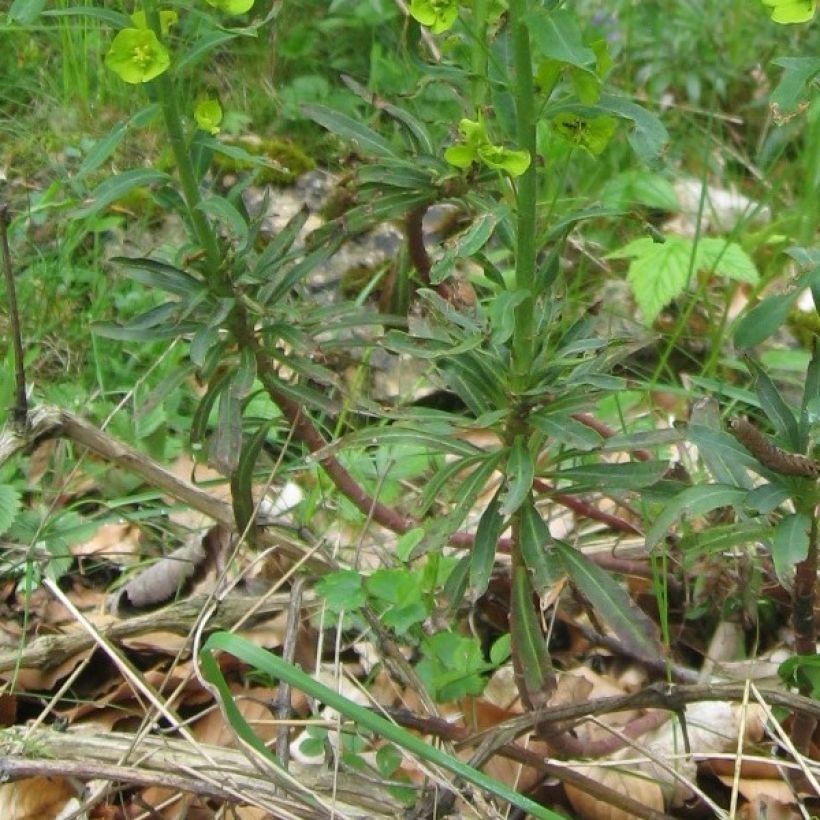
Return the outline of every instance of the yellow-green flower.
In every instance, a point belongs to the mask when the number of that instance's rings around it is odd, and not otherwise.
[[[170,66],[170,58],[168,52],[152,30],[145,28],[127,28],[120,31],[115,37],[105,59],[106,65],[128,83],[133,84],[149,82],[164,72]]]
[[[482,119],[474,121],[465,118],[460,121],[459,128],[463,141],[449,147],[445,150],[445,160],[455,167],[466,169],[474,162],[479,161],[491,168],[505,171],[512,176],[520,176],[529,166],[531,159],[528,151],[510,149],[491,143],[488,138],[485,125]]]
[[[205,0],[209,5],[218,9],[229,15],[239,15],[247,12],[253,7],[255,0]]]
[[[765,5],[772,7],[771,14],[772,20],[782,24],[803,23],[812,20],[815,14],[817,5],[817,0],[762,0]]]
[[[213,135],[219,132],[219,126],[223,114],[219,100],[208,98],[202,100],[197,104],[194,115],[199,128]]]
[[[411,16],[421,24],[431,29],[433,33],[441,33],[451,28],[458,16],[459,8],[458,0],[412,0],[409,11]]]
[[[614,118],[606,116],[587,117],[570,113],[556,115],[552,122],[553,129],[563,138],[574,145],[582,148],[594,156],[601,154],[607,145],[615,130],[617,123]]]

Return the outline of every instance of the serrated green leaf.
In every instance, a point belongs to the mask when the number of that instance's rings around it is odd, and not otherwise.
[[[775,527],[772,543],[772,557],[776,573],[779,579],[787,582],[796,565],[807,558],[809,547],[809,531],[811,524],[810,517],[802,513],[796,513],[783,517]]]
[[[364,578],[361,573],[353,570],[339,570],[324,574],[315,586],[316,594],[324,600],[328,609],[337,614],[343,611],[351,611],[362,608],[366,602],[366,598],[364,590]]]
[[[21,500],[20,493],[13,487],[7,484],[2,484],[0,487],[0,534],[5,533],[13,523],[21,507],[20,500]]]
[[[677,495],[659,514],[646,534],[645,543],[647,549],[651,550],[665,537],[679,518],[684,515],[700,515],[724,506],[738,506],[744,503],[747,493],[746,488],[723,484],[703,484],[689,487]]]
[[[554,547],[575,587],[591,605],[604,623],[610,628],[635,657],[651,662],[657,662],[662,656],[662,648],[659,642],[655,624],[632,600],[626,592],[613,578],[610,574],[593,563],[580,551],[560,541],[556,541]]]

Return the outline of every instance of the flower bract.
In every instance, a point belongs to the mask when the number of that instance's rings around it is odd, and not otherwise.
[[[783,24],[803,23],[812,20],[815,14],[817,5],[817,0],[763,0],[763,3],[771,8],[771,16],[773,21]]]
[[[255,0],[205,0],[208,4],[229,15],[239,15],[247,12],[253,7]]]
[[[132,84],[149,82],[164,72],[170,66],[170,58],[167,50],[159,40],[153,31],[147,28],[127,28],[120,31],[114,38],[105,59],[105,64],[126,82]]]
[[[199,128],[213,135],[218,133],[223,113],[219,101],[215,99],[203,99],[197,104],[194,115]]]
[[[459,7],[458,0],[412,0],[409,11],[412,17],[421,24],[431,29],[433,33],[441,33],[451,28],[458,16]]]

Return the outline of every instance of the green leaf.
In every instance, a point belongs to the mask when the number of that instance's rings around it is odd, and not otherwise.
[[[668,533],[679,518],[684,515],[700,515],[720,507],[731,506],[738,506],[744,503],[747,493],[746,488],[723,484],[703,484],[689,487],[677,495],[662,511],[656,518],[646,535],[645,543],[647,551],[653,549]]]
[[[45,8],[47,0],[14,0],[11,5],[8,11],[8,21],[12,23],[16,23],[20,25],[29,25],[35,21]]]
[[[549,11],[542,8],[537,8],[525,16],[525,22],[529,30],[535,47],[541,56],[574,66],[582,68],[596,63],[596,56],[593,50],[584,45],[576,14],[566,9],[561,9]]]
[[[476,531],[475,540],[470,556],[469,585],[475,599],[483,594],[487,589],[495,562],[498,540],[504,528],[504,519],[499,513],[499,497],[501,490],[499,489],[482,514]]]
[[[820,653],[811,655],[794,655],[782,663],[778,669],[778,674],[787,686],[800,688],[801,692],[807,689],[811,690],[811,697],[816,700],[820,697]]]
[[[241,402],[231,389],[229,382],[228,389],[222,391],[219,397],[219,407],[216,428],[210,440],[209,451],[210,459],[224,475],[229,475],[237,468],[241,451],[242,439],[242,419]]]
[[[776,525],[772,541],[772,557],[777,577],[783,581],[787,581],[797,564],[805,560],[808,554],[809,546],[809,531],[811,524],[810,517],[802,513],[795,513],[784,517]]]
[[[556,541],[554,547],[556,553],[561,559],[574,586],[589,603],[604,622],[635,657],[651,662],[657,662],[662,655],[662,649],[658,639],[655,624],[632,600],[623,588],[604,570],[593,563],[580,551],[560,541]]]
[[[600,197],[603,204],[612,208],[626,209],[638,205],[663,211],[676,212],[679,208],[679,201],[673,185],[665,176],[640,169],[623,172],[612,177],[605,183]]]
[[[759,276],[753,262],[738,245],[718,238],[702,237],[696,245],[694,240],[686,237],[668,237],[664,243],[657,243],[647,236],[633,241],[621,248],[608,254],[606,258],[632,258],[627,277],[647,324],[651,324],[662,309],[686,290],[694,273],[699,270],[717,273],[739,281],[757,283]]]
[[[785,294],[778,294],[764,298],[761,302],[745,314],[736,327],[734,333],[735,344],[740,348],[750,348],[759,344],[774,334],[785,322],[794,303],[800,295],[798,291]]]
[[[113,257],[110,261],[127,266],[127,273],[130,278],[151,288],[156,288],[180,296],[189,298],[205,291],[207,287],[203,281],[182,270],[162,261],[149,258]]]
[[[254,475],[258,458],[266,439],[271,425],[269,421],[260,425],[255,434],[245,441],[243,445],[236,470],[231,474],[231,496],[237,533],[245,533],[253,518],[255,510],[255,504],[252,491]]]
[[[567,481],[572,482],[572,492],[593,491],[608,493],[617,490],[634,490],[649,486],[661,479],[669,466],[668,461],[637,461],[621,463],[603,463],[583,465],[552,472],[553,479],[563,482]]]
[[[361,573],[353,570],[339,570],[324,574],[315,586],[316,594],[323,598],[327,607],[335,614],[360,609],[365,606],[366,600],[364,589],[364,579]]]
[[[396,557],[401,561],[405,562],[409,561],[411,555],[424,538],[425,532],[424,527],[415,527],[401,535],[396,544]]]
[[[782,78],[770,96],[770,102],[773,118],[778,125],[784,124],[806,108],[810,97],[810,84],[820,72],[820,58],[813,57],[777,58],[773,62],[785,69]]]
[[[0,487],[0,534],[5,533],[13,523],[21,507],[21,500],[20,493],[13,487],[7,484],[2,484]]]
[[[374,131],[359,121],[328,107],[316,104],[305,104],[300,107],[305,115],[332,133],[348,141],[364,155],[395,159],[399,157],[387,141]]]
[[[555,442],[578,450],[583,452],[592,450],[601,446],[604,440],[600,433],[586,425],[579,422],[568,414],[558,414],[548,406],[532,414],[529,419],[535,427],[548,435]]]
[[[616,115],[621,118],[630,120],[635,125],[628,138],[630,143],[637,156],[646,163],[650,164],[657,163],[660,159],[669,140],[669,134],[659,118],[654,114],[627,98],[604,94],[597,103],[596,110],[602,110]]]
[[[775,384],[762,367],[751,356],[746,356],[745,361],[755,380],[755,390],[760,401],[760,405],[777,432],[784,440],[792,451],[799,451],[800,438],[797,420],[794,413],[786,403]]]
[[[484,674],[488,669],[488,665],[484,660],[480,642],[476,637],[466,637],[450,631],[443,631],[424,639],[421,645],[422,660],[416,665],[416,671],[435,701],[441,703],[456,701],[469,695],[477,696],[482,693],[488,680]]]
[[[139,128],[149,123],[158,115],[160,108],[158,104],[152,103],[136,113],[126,121],[120,122],[105,136],[99,139],[88,152],[74,177],[75,181],[83,178],[93,171],[98,169],[114,152],[122,140],[134,129]]]
[[[80,219],[96,214],[105,209],[110,205],[122,199],[135,190],[149,185],[170,182],[169,175],[158,170],[147,168],[140,168],[126,171],[110,177],[100,184],[91,194],[87,203],[71,213],[71,219]]]
[[[231,234],[242,242],[248,238],[249,227],[245,218],[237,208],[230,201],[223,197],[215,195],[211,195],[199,203],[199,209],[211,217],[227,226]]]
[[[813,424],[817,419],[813,417],[812,408],[816,407],[820,398],[820,346],[815,342],[812,357],[807,369],[803,394],[801,401],[801,406],[799,426],[800,430],[798,452],[805,452],[808,443],[809,433]]]
[[[529,449],[525,436],[519,434],[515,438],[507,459],[506,470],[506,481],[505,490],[501,500],[500,514],[506,517],[515,512],[529,496],[534,478],[535,472],[535,464]]]
[[[510,610],[509,616],[512,654],[519,692],[525,705],[532,707],[544,705],[555,688],[556,678],[538,617],[536,616],[533,592],[527,569],[521,565],[513,568]]]
[[[427,598],[424,594],[420,584],[418,574],[404,568],[397,569],[378,569],[365,580],[365,589],[381,622],[398,635],[403,635],[411,628],[425,621],[429,614],[430,606]]]
[[[522,508],[520,514],[520,546],[522,558],[531,578],[531,582],[537,594],[542,595],[550,589],[563,575],[562,568],[557,565],[552,550],[553,541],[546,523],[530,498]]]
[[[132,25],[131,18],[126,14],[108,9],[92,6],[72,6],[72,7],[56,9],[48,9],[42,12],[44,17],[69,17],[73,16],[86,17],[106,24],[116,29],[126,28]]]
[[[749,489],[753,486],[753,481],[746,470],[758,468],[756,460],[733,436],[721,430],[715,430],[702,425],[690,424],[687,430],[687,438],[698,447],[700,456],[712,476],[721,484],[731,484]]]

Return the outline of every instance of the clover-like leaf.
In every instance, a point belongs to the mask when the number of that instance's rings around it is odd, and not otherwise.
[[[105,64],[127,83],[134,84],[149,82],[166,71],[170,64],[170,58],[167,50],[152,30],[145,28],[127,28],[120,31],[115,37],[105,59]]]
[[[239,15],[248,11],[253,7],[255,0],[205,0],[208,4],[229,15]]]
[[[213,135],[219,132],[219,125],[222,119],[223,112],[220,104],[217,99],[207,98],[200,101],[197,105],[194,113],[195,119],[199,128]]]
[[[566,112],[555,116],[552,122],[553,129],[564,139],[576,146],[582,148],[594,156],[601,154],[607,145],[615,130],[617,122],[614,118],[606,116],[587,117],[572,113]]]
[[[458,16],[459,7],[458,0],[412,0],[409,11],[412,17],[422,25],[431,29],[433,33],[441,33],[451,28]]]
[[[812,20],[815,14],[817,6],[817,0],[763,0],[763,3],[771,8],[771,19],[775,22],[782,24],[788,24],[803,23]]]

